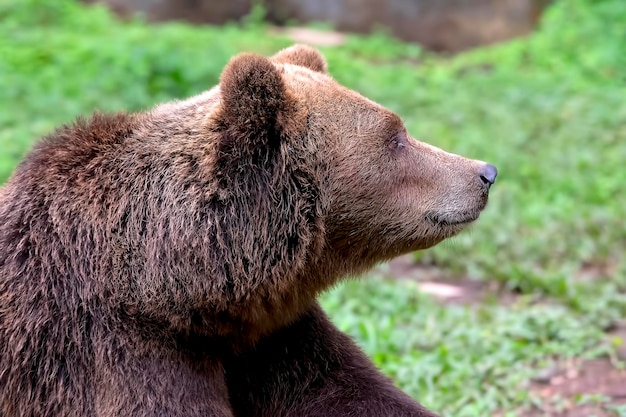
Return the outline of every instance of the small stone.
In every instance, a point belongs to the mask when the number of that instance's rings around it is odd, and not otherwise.
[[[559,366],[555,364],[547,367],[543,369],[538,371],[531,379],[535,383],[547,385],[550,384],[554,385],[553,381],[557,375],[561,374],[561,370]]]

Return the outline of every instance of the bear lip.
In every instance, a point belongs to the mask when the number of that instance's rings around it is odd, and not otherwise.
[[[480,211],[472,212],[446,212],[442,213],[434,212],[430,212],[426,213],[425,218],[429,221],[439,226],[450,226],[461,225],[473,222],[479,217]]]

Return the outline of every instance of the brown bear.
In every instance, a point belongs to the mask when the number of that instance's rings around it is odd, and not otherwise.
[[[340,85],[328,75],[325,59],[313,48],[295,45],[269,58],[244,53],[230,60],[217,87],[184,101],[167,103],[140,114],[95,115],[61,128],[37,144],[0,192],[0,415],[5,416],[210,416],[214,417],[349,416],[435,416],[397,388],[380,373],[349,337],[339,332],[316,303],[317,296],[344,276],[359,274],[377,263],[411,251],[428,248],[460,231],[479,216],[496,175],[494,166],[445,152],[411,138],[396,114]]]

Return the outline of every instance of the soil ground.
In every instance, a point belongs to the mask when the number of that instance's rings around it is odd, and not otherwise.
[[[524,417],[626,417],[626,370],[617,368],[609,357],[587,361],[579,360],[563,361],[539,373],[530,383],[532,392],[540,401],[536,406],[520,413]],[[435,267],[426,267],[415,264],[410,256],[402,256],[381,267],[381,273],[394,278],[415,280],[423,291],[431,294],[445,303],[455,303],[467,305],[477,304],[489,299],[507,305],[515,302],[517,296],[507,291],[496,283],[487,283],[470,279],[465,277],[451,278]],[[626,342],[626,323],[617,323],[607,337],[620,339]],[[622,346],[617,358],[626,362],[626,346]]]
[[[550,377],[540,381],[534,381],[531,386],[532,391],[543,401],[541,405],[526,411],[522,415],[526,417],[618,417],[626,416],[626,371],[617,369],[608,359],[585,360],[559,366],[559,371]]]

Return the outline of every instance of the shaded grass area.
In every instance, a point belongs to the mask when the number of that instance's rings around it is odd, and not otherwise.
[[[487,210],[471,231],[433,249],[415,255],[419,263],[441,267],[451,275],[497,281],[522,295],[515,304],[484,303],[478,306],[443,306],[417,291],[415,284],[372,278],[339,286],[324,297],[323,303],[337,324],[355,337],[373,359],[405,389],[429,407],[454,416],[485,416],[497,410],[516,410],[535,401],[526,389],[530,375],[555,357],[605,355],[614,346],[606,341],[602,331],[626,312],[626,170],[626,3],[620,0],[561,0],[552,5],[534,36],[448,58],[428,55],[415,46],[397,42],[381,33],[366,37],[348,36],[345,45],[323,49],[335,79],[401,114],[413,136],[453,152],[494,163],[501,170]],[[268,30],[258,12],[242,25],[192,27],[177,23],[149,26],[140,20],[118,22],[102,7],[83,7],[69,0],[0,0],[0,182],[5,181],[34,141],[60,124],[96,110],[140,110],[162,101],[193,95],[217,83],[221,69],[231,56],[243,50],[269,55],[292,42]]]

